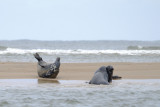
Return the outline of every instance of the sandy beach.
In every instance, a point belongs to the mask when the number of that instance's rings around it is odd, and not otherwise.
[[[90,80],[92,77],[94,73],[100,66],[107,65],[112,65],[114,68],[114,75],[116,75],[120,76],[124,79],[160,79],[160,63],[62,63],[60,68],[60,72],[56,79],[61,80]],[[0,79],[35,79],[39,78],[37,74],[37,63],[11,62],[1,62],[0,65]]]

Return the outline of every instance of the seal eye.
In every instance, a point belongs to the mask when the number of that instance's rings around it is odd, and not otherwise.
[[[114,68],[112,66],[108,66],[105,68],[109,71],[113,72]]]

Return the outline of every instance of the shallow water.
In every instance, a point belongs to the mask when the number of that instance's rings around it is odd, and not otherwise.
[[[88,81],[76,80],[55,80],[31,79],[0,79],[0,107],[14,107],[12,106],[19,107],[39,107],[37,106],[44,107],[69,107],[73,106],[74,107],[103,107],[105,106],[112,107],[159,107],[160,103],[160,79],[135,80],[114,80],[112,84],[110,85],[92,85],[85,83]]]

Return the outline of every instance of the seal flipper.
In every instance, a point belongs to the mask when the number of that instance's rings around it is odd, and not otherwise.
[[[34,53],[36,54],[33,54],[35,58],[39,61],[43,61],[41,57],[40,57],[38,53]]]
[[[52,76],[54,73],[54,71],[49,71],[46,73],[46,77],[48,77],[48,78]]]
[[[48,72],[43,74],[42,77],[45,78],[50,78],[54,73],[54,69],[52,72],[51,70],[49,71]]]
[[[123,77],[117,76],[112,76],[112,79],[117,80],[117,79],[121,79]]]
[[[43,77],[48,78],[50,78],[55,72],[55,68],[56,68],[55,64],[51,64],[48,72],[43,75]]]

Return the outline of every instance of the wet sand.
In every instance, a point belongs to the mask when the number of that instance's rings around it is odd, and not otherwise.
[[[160,79],[160,63],[62,63],[60,68],[60,72],[56,79],[61,80],[90,80],[92,77],[94,73],[100,66],[107,65],[112,65],[114,68],[114,75],[116,75],[120,76],[124,79]],[[37,79],[39,78],[37,74],[37,63],[33,63],[15,62],[0,62],[0,79]]]

